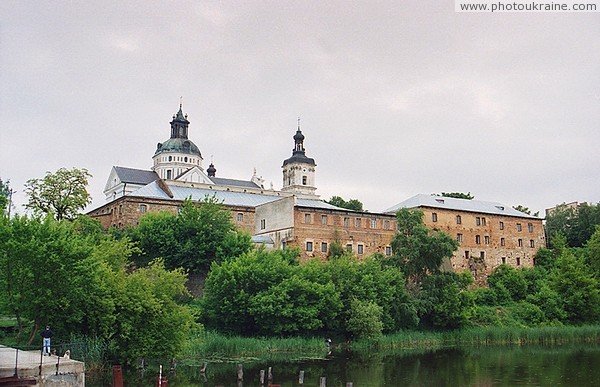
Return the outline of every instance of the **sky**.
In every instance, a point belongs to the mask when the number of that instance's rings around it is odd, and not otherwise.
[[[250,1],[112,1],[4,0],[0,2],[0,179],[10,182],[18,212],[23,212],[25,182],[62,168],[87,168],[92,175],[88,189],[94,201],[88,210],[105,203],[103,189],[113,165],[150,170],[156,145],[170,138],[170,122],[181,102],[190,122],[189,137],[201,150],[206,169],[212,160],[220,177],[249,180],[255,170],[278,190],[282,185],[282,161],[291,156],[299,116],[307,156],[315,159],[317,192],[325,201],[335,195],[361,201],[369,212],[380,212],[419,193],[470,192],[476,199],[529,207],[534,213],[564,202],[600,203],[600,13],[456,13],[454,1]]]

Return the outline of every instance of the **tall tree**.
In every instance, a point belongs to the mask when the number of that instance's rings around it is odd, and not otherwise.
[[[600,225],[600,205],[583,203],[575,207],[564,204],[558,205],[554,211],[546,217],[546,230],[550,241],[556,234],[563,234],[566,238],[568,246],[573,247],[582,247],[590,238],[595,231],[596,225]]]
[[[396,213],[398,227],[397,232],[391,243],[393,251],[392,259],[399,268],[404,271],[408,279],[419,286],[426,274],[439,272],[443,260],[452,257],[453,253],[458,247],[458,242],[453,238],[441,231],[431,231],[423,224],[423,211],[415,209],[402,208]]]
[[[527,207],[520,205],[516,205],[518,206],[513,206],[514,209],[518,211],[522,212],[526,214],[531,215],[531,210]],[[539,211],[538,211],[534,213],[533,216],[539,216]]]
[[[165,212],[148,214],[141,218],[138,226],[131,230],[132,239],[139,242],[143,254],[135,261],[142,266],[151,261],[160,257],[164,258],[165,266],[170,269],[181,267],[195,274],[205,274],[213,261],[219,262],[228,257],[234,257],[244,253],[252,248],[251,239],[248,234],[237,230],[231,219],[231,212],[226,209],[213,197],[208,197],[199,203],[195,203],[188,199],[183,204],[179,215]]]
[[[91,201],[91,197],[87,191],[88,179],[92,176],[85,168],[81,169],[74,168],[70,170],[62,168],[53,173],[49,172],[41,179],[29,179],[25,185],[25,192],[29,198],[28,202],[25,206],[31,209],[37,214],[51,214],[56,220],[69,219],[73,219],[77,216],[79,211],[85,208]]]
[[[328,203],[335,206],[347,209],[354,211],[361,212],[363,211],[363,203],[356,199],[351,199],[347,201],[342,198],[343,197],[337,196],[332,196],[329,201],[325,201]]]

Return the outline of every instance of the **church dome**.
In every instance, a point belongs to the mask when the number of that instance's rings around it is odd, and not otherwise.
[[[188,154],[197,156],[202,157],[201,153],[199,149],[191,140],[182,138],[171,138],[166,141],[158,144],[156,149],[155,156],[162,153],[177,153]]]

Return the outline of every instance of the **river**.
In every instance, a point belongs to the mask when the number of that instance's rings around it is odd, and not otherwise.
[[[196,386],[209,387],[222,386],[241,387],[260,386],[260,371],[272,367],[273,383],[285,387],[299,387],[299,373],[304,370],[304,386],[319,387],[320,377],[326,377],[326,386],[345,387],[347,382],[352,382],[354,387],[402,386],[600,386],[600,345],[567,345],[563,346],[501,346],[446,348],[433,350],[406,350],[391,352],[354,353],[346,352],[333,353],[323,359],[276,362],[243,362],[244,375],[242,384],[237,382],[237,363],[209,363],[206,375],[199,374],[200,364],[192,366],[177,366],[175,373],[166,373],[169,387],[181,387]],[[125,387],[145,387],[154,385],[158,375],[158,367],[149,367],[143,372],[139,370],[124,372]],[[110,375],[88,375],[86,387],[111,386]]]

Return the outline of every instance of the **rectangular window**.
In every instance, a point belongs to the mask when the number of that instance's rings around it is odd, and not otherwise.
[[[522,239],[518,239],[518,247],[523,247],[523,241]]]
[[[327,225],[327,215],[322,215],[321,218],[321,224],[323,225]]]
[[[362,244],[358,244],[357,249],[357,253],[360,255],[364,254],[363,253],[363,246]]]
[[[462,243],[463,239],[463,234],[459,233],[457,235],[457,242]]]
[[[469,251],[465,251],[464,253],[465,257],[465,259],[469,260],[467,259],[469,259],[469,254],[470,256]]]
[[[306,251],[309,252],[313,251],[313,242],[309,241],[307,241],[306,244]]]
[[[390,246],[386,246],[385,249],[385,254],[386,256],[390,256],[392,251],[391,252],[391,248]]]
[[[139,207],[139,212],[144,213],[147,211],[147,206],[144,204],[140,204]]]
[[[487,225],[486,218],[484,217],[483,216],[481,221],[483,226],[486,226]]]
[[[375,219],[371,219],[370,226],[371,229],[376,229],[377,227],[377,220]]]
[[[533,225],[532,223],[528,223],[528,230],[531,234],[533,231]]]
[[[484,243],[487,245],[491,244],[490,243],[490,237],[488,236],[484,236]]]
[[[481,219],[480,217],[476,217],[476,225],[479,226],[481,225]]]
[[[476,235],[475,239],[475,243],[477,244],[481,244],[481,237],[480,235]]]
[[[355,226],[356,228],[360,228],[362,226],[362,222],[361,218],[356,218],[355,221]]]
[[[519,223],[517,223],[516,226],[518,232],[521,232],[522,230],[522,225]]]
[[[483,261],[485,258],[485,253],[484,251],[480,251],[480,259]]]
[[[501,260],[502,264],[506,264],[506,257],[502,257]]]
[[[265,219],[261,219],[260,224],[260,226],[261,230],[267,229],[266,228],[266,221]]]
[[[237,220],[238,222],[242,222],[243,220],[243,213],[238,213],[237,216]]]
[[[437,214],[438,213],[432,213],[432,222],[437,222],[438,219]]]
[[[521,265],[521,262],[520,257],[517,257],[516,260],[516,265],[519,266]]]
[[[322,242],[321,245],[321,252],[322,252],[326,253],[328,250],[328,246],[326,242]]]
[[[302,176],[302,185],[307,185],[307,176]]]
[[[505,246],[505,239],[503,236],[500,240],[500,244],[501,246]]]
[[[531,240],[530,241],[530,247],[533,248],[535,247],[535,243],[533,239]]]
[[[348,252],[352,252],[352,244],[347,244],[346,247],[346,251]]]
[[[349,227],[349,219],[348,217],[344,217],[343,222],[344,227]]]
[[[388,230],[390,225],[390,224],[389,220],[385,220],[384,222],[384,226],[383,226],[385,230]]]
[[[504,230],[504,223],[505,222],[501,221],[500,220],[499,225],[500,230]]]
[[[311,214],[305,214],[305,218],[304,222],[307,224],[310,224],[311,222]]]
[[[461,216],[459,215],[457,215],[456,218],[456,224],[461,224],[462,222]]]

